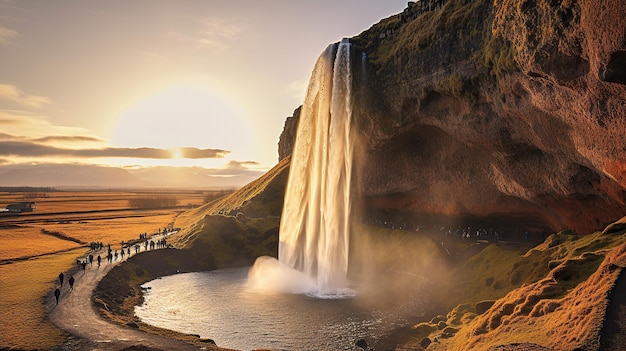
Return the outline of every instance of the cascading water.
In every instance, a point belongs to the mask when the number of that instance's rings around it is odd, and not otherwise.
[[[337,44],[332,44],[321,54],[314,68],[300,116],[296,140],[292,155],[290,171],[280,226],[279,262],[268,263],[268,258],[259,259],[251,270],[250,279],[254,287],[287,290],[298,293],[304,292],[320,296],[340,296],[352,294],[348,286],[347,277],[350,224],[353,141],[350,128],[352,115],[351,94],[352,74],[351,69],[350,44],[347,38]],[[275,278],[276,271],[281,271],[283,276],[288,273],[289,278]],[[289,268],[302,272],[288,272]]]

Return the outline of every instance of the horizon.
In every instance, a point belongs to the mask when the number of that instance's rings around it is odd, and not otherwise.
[[[207,179],[233,177],[241,187],[278,163],[277,144],[285,119],[302,103],[314,62],[327,45],[358,34],[384,18],[402,11],[406,2],[381,3],[374,0],[331,3],[249,2],[244,8],[227,1],[169,3],[164,1],[114,2],[78,2],[66,1],[25,3],[0,0],[0,52],[3,56],[0,85],[0,175],[18,169],[42,169],[60,165],[114,167],[136,174],[141,170],[155,171],[160,167],[172,167],[190,176],[199,170]],[[3,175],[0,185],[30,185],[10,183]],[[68,179],[50,179],[52,186]]]

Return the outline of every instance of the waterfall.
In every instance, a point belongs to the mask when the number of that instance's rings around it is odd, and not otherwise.
[[[345,38],[341,43],[329,46],[322,54],[315,65],[301,113],[291,164],[280,227],[279,261],[314,278],[320,294],[333,294],[346,287],[351,205],[350,201],[353,146],[350,127],[352,114],[351,97],[352,75],[350,65],[350,42]]]
[[[348,286],[347,278],[350,225],[353,140],[351,133],[352,104],[351,100],[352,78],[349,39],[343,39],[340,43],[330,45],[320,56],[315,65],[301,112],[291,163],[280,227],[279,262],[266,257],[259,258],[249,273],[249,283],[255,289],[285,290],[297,293],[303,292],[323,297],[353,295]]]

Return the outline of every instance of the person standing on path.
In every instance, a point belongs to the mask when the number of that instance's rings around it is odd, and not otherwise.
[[[73,291],[73,287],[75,280],[73,276],[70,276],[69,280],[68,281],[68,282],[70,286],[70,291]]]
[[[64,275],[63,272],[61,272],[58,277],[60,282],[61,287],[63,284],[64,279]]]
[[[60,296],[61,292],[60,294],[60,289],[58,288],[56,288],[54,292],[54,294],[56,299],[56,303],[58,306]]]

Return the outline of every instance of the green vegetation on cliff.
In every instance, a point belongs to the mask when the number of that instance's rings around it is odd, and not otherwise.
[[[517,67],[514,56],[514,50],[510,42],[493,31],[494,11],[493,2],[489,0],[448,0],[441,9],[426,12],[414,17],[403,13],[383,20],[355,38],[355,42],[369,55],[370,62],[376,66],[376,74],[379,80],[388,83],[399,80],[419,81],[421,77],[437,72],[441,72],[443,81],[438,83],[440,92],[451,92],[460,98],[459,86],[463,86],[465,91],[471,89],[470,79],[477,74],[480,65],[494,74],[516,71]],[[443,83],[452,73],[456,74],[456,78],[450,81],[452,85],[446,87]],[[464,67],[459,72],[446,72],[451,67],[460,64]],[[422,87],[428,88],[428,82],[423,82]],[[462,78],[462,84],[459,85],[458,78]]]

